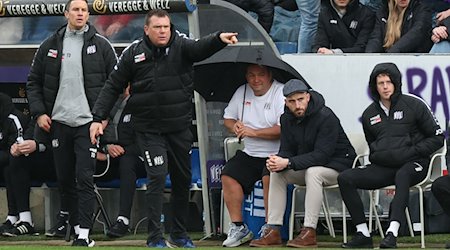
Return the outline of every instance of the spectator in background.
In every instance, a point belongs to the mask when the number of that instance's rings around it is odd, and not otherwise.
[[[427,174],[431,154],[440,148],[444,142],[443,132],[428,105],[421,99],[413,95],[402,94],[401,88],[402,84],[400,71],[394,63],[380,63],[375,66],[369,78],[369,87],[373,102],[363,111],[362,122],[365,137],[370,148],[370,165],[346,170],[339,175],[338,180],[341,196],[350,214],[357,231],[352,240],[342,245],[343,248],[373,248],[373,242],[367,225],[362,201],[358,193],[358,189],[373,190],[395,184],[395,193],[392,203],[390,214],[390,221],[385,237],[380,243],[380,248],[396,248],[398,232],[401,219],[405,215],[405,211],[409,198],[409,188],[423,180]]]
[[[323,199],[323,186],[333,185],[337,183],[338,172],[351,168],[356,153],[345,133],[338,118],[331,109],[326,106],[323,96],[317,92],[312,90],[303,82],[293,78],[284,85],[283,93],[286,98],[285,103],[286,107],[281,119],[281,129],[280,148],[278,154],[270,155],[265,165],[270,171],[269,206],[268,226],[262,229],[262,235],[260,239],[251,241],[250,246],[257,247],[280,247],[282,241],[280,233],[287,202],[287,184],[293,184],[306,185],[305,203],[305,216],[303,226],[300,233],[295,239],[288,241],[287,246],[302,248],[317,248],[316,229]]]
[[[352,53],[360,53],[365,51],[365,47],[374,26],[375,16],[373,12],[365,6],[360,4],[358,0],[325,0],[322,5],[322,8],[319,16],[319,20],[313,51],[319,54]]]
[[[56,30],[66,23],[66,18],[59,16],[40,16],[38,17],[28,17],[24,18],[24,25],[22,39],[22,43],[38,43],[38,44],[42,42]]]
[[[312,53],[312,47],[317,29],[318,22],[318,18],[320,11],[321,0],[296,0],[297,6],[300,12],[300,16],[301,22],[299,30],[298,47],[298,53]]]
[[[243,221],[242,210],[242,204],[244,200],[244,194],[249,194],[253,191],[254,183],[262,178],[265,211],[267,211],[269,176],[269,172],[265,167],[265,162],[268,156],[277,152],[279,147],[280,125],[280,117],[284,110],[284,98],[282,93],[283,85],[273,79],[271,71],[265,66],[252,64],[247,67],[246,78],[248,83],[237,89],[224,112],[224,124],[227,129],[241,139],[245,146],[243,151],[238,151],[225,165],[221,177],[224,200],[229,212],[231,223],[227,239],[221,244],[226,247],[235,247],[253,239],[253,234]]]
[[[366,49],[366,53],[428,53],[432,45],[430,38],[431,34],[432,22],[431,13],[429,9],[418,0],[384,0],[383,5],[376,14],[375,26],[367,44]]]
[[[256,13],[258,16],[258,21],[264,29],[269,34],[272,26],[274,15],[274,5],[271,0],[225,0],[239,7],[248,12],[250,11]]]
[[[17,44],[22,38],[23,26],[24,18],[20,17],[9,17],[7,18],[4,17],[0,18],[0,27],[2,27],[2,29],[0,39],[0,44]]]
[[[106,38],[99,35],[94,27],[87,23],[89,16],[87,0],[69,0],[65,6],[64,13],[68,24],[61,27],[41,44],[34,57],[26,85],[30,110],[40,128],[47,132],[51,138],[52,142],[54,160],[57,171],[58,183],[64,194],[68,195],[70,222],[79,238],[73,240],[72,246],[92,246],[96,243],[89,238],[89,233],[93,223],[92,216],[94,212],[95,200],[93,177],[95,169],[97,146],[91,143],[89,135],[89,128],[93,118],[91,110],[102,87],[117,61],[115,50]]]
[[[430,51],[430,53],[450,53],[450,40],[449,36],[450,26],[450,9],[440,12],[436,15],[436,23],[437,25],[432,31],[431,39],[434,44]]]
[[[141,25],[142,21],[140,17],[134,14],[122,14],[120,15],[102,15],[95,18],[94,24],[99,33],[100,34],[106,36],[110,40],[115,42],[120,41],[124,41],[128,42],[134,40],[142,35],[142,24],[137,30],[137,27],[131,27],[134,22],[132,21],[137,20]]]

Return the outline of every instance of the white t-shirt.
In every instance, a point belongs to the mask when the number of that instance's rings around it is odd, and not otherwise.
[[[243,85],[238,88],[224,111],[224,119],[231,119],[243,121],[244,125],[254,129],[258,129],[269,128],[280,124],[280,117],[284,110],[284,97],[282,91],[284,85],[274,80],[269,90],[262,96],[255,96],[253,91],[248,84]],[[243,139],[245,147],[243,151],[249,155],[255,157],[267,157],[271,154],[278,153],[279,147],[279,140],[271,140],[246,137]],[[245,97],[245,107],[243,111],[244,95],[244,91],[246,92]]]

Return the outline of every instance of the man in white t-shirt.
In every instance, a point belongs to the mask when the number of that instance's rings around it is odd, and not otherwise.
[[[243,151],[238,151],[235,156],[228,161],[223,170],[221,176],[224,199],[232,222],[227,238],[222,245],[226,247],[236,247],[252,239],[254,235],[243,222],[242,213],[242,205],[245,194],[249,194],[253,189],[254,183],[262,178],[263,183],[265,208],[267,212],[267,202],[269,178],[269,172],[265,167],[265,163],[268,156],[277,153],[279,149],[280,123],[280,117],[284,110],[283,85],[272,78],[272,74],[268,68],[264,66],[251,64],[247,67],[246,78],[248,83],[237,89],[224,112],[224,126],[242,140],[245,146]]]

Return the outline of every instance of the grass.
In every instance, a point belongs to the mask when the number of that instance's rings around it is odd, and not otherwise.
[[[4,237],[0,238],[0,250],[7,249],[17,250],[26,249],[40,250],[47,249],[62,249],[69,248],[73,249],[68,242],[58,239],[47,238],[43,235],[39,236],[21,236],[17,238],[8,238]],[[145,234],[129,235],[117,240],[112,240],[101,234],[96,234],[91,237],[96,241],[96,247],[105,249],[130,250],[146,248],[145,243],[147,235]],[[203,233],[192,233],[191,236],[199,250],[206,249],[217,249],[222,248],[221,245],[222,238],[218,238],[203,240],[199,240],[203,237]],[[443,248],[446,241],[450,240],[449,234],[434,234],[432,235],[426,235],[426,245],[428,249],[432,248],[434,249]],[[318,237],[319,249],[339,249],[342,241],[342,236],[337,236],[335,239],[327,235],[319,235]],[[402,249],[420,249],[420,236],[414,237],[400,237],[398,240],[398,246]],[[379,236],[374,236],[374,245],[377,246],[381,239]],[[238,247],[240,249],[254,249],[247,246]],[[281,248],[267,248],[270,249],[288,249],[283,247]]]

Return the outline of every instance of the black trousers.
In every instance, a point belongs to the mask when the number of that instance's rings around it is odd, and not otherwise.
[[[447,176],[442,176],[437,179],[433,182],[432,187],[431,189],[433,194],[438,201],[441,206],[446,214],[450,216],[450,175],[445,175]]]
[[[119,216],[123,216],[130,219],[132,205],[134,196],[137,176],[142,176],[141,172],[144,172],[144,165],[143,161],[139,157],[139,152],[137,146],[135,145],[125,146],[125,154],[118,158],[119,163],[120,185],[120,201]]]
[[[409,162],[398,168],[392,168],[384,167],[372,164],[364,168],[356,168],[347,170],[343,172],[338,176],[338,180],[341,196],[352,218],[353,224],[356,225],[366,222],[363,204],[359,195],[356,189],[373,190],[391,185],[395,185],[396,190],[392,202],[391,221],[396,221],[400,222],[403,217],[406,207],[409,201],[409,187],[415,185],[425,178],[428,169],[429,159],[425,159],[414,162]]]
[[[72,127],[53,121],[51,129],[52,143],[55,164],[59,187],[61,191],[60,195],[62,200],[68,203],[65,205],[70,215],[69,219],[70,225],[75,225],[79,224],[81,228],[91,228],[93,222],[93,218],[95,202],[95,198],[93,177],[95,169],[97,147],[91,144],[89,134],[90,123],[77,127]]]
[[[165,177],[169,171],[171,182],[171,194],[170,203],[171,207],[169,224],[172,226],[168,231],[173,238],[187,237],[186,226],[185,226],[188,215],[189,196],[191,181],[190,151],[193,137],[190,130],[187,129],[179,132],[166,134],[140,133],[136,133],[137,143],[143,156],[149,182],[147,188],[146,195],[148,214],[148,241],[154,241],[163,237],[161,218],[163,203],[163,195],[165,184]]]
[[[55,168],[54,170],[52,155],[50,150],[41,153],[37,152],[34,152],[28,156],[10,157],[9,164],[5,167],[4,172],[8,205],[8,215],[16,216],[21,212],[30,211],[30,205],[29,201],[31,182],[34,181],[42,182],[55,180]]]

